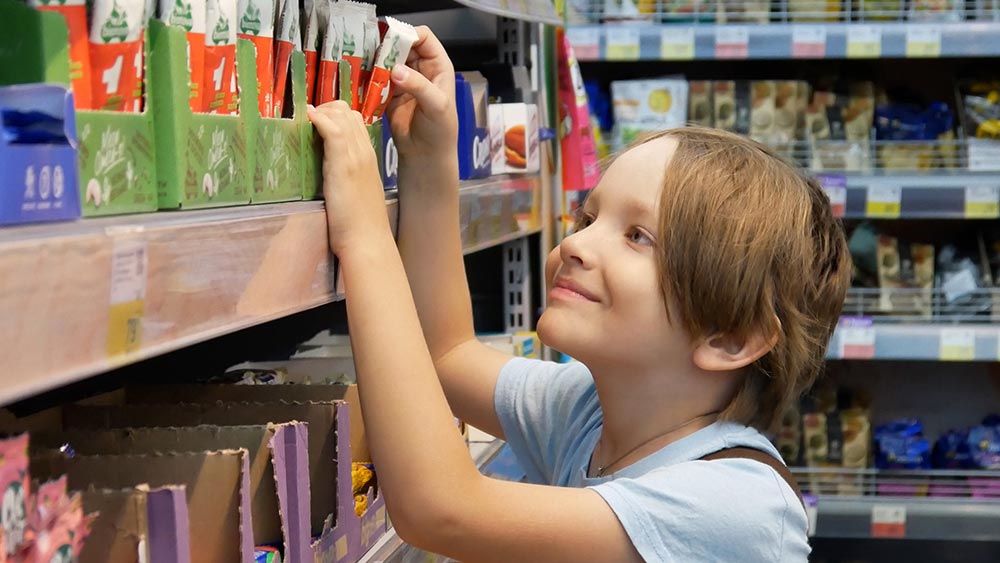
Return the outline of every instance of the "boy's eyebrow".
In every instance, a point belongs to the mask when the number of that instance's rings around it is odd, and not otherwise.
[[[647,203],[637,198],[627,198],[623,205],[626,211],[630,214],[638,215],[644,221],[651,221],[655,219],[656,215]]]

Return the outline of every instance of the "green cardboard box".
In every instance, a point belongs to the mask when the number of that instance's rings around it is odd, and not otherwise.
[[[159,209],[187,209],[247,204],[251,202],[252,160],[245,115],[218,115],[192,112],[189,105],[190,81],[187,65],[187,39],[184,29],[167,26],[154,19],[149,24],[148,35],[152,46],[149,63],[157,163],[157,188]],[[237,79],[240,92],[256,92],[253,50],[239,49],[237,56]],[[258,105],[254,99],[243,95],[240,102],[241,110]]]
[[[83,216],[97,216],[155,211],[157,207],[155,177],[156,163],[153,147],[153,120],[148,95],[142,113],[90,110],[76,110],[76,122],[78,137],[79,189]],[[0,19],[18,32],[5,33],[0,39],[0,83],[7,84],[42,82],[69,84],[68,32],[65,20],[59,14],[38,11],[13,0],[0,0]],[[146,63],[145,78],[147,93],[153,84]],[[145,45],[148,64],[149,41]]]

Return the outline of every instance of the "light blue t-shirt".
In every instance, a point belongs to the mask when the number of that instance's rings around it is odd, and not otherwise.
[[[495,391],[495,406],[506,438],[531,483],[591,488],[601,495],[614,512],[645,562],[701,561],[738,562],[806,562],[809,554],[806,514],[797,496],[775,470],[760,462],[744,459],[697,461],[703,456],[730,447],[748,447],[766,451],[780,460],[779,454],[767,439],[755,429],[731,422],[718,422],[677,441],[626,468],[603,478],[587,478],[587,469],[602,426],[603,417],[591,373],[580,363],[560,364],[516,357],[503,367]]]

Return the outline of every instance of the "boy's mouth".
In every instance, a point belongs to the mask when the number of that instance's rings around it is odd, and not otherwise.
[[[550,293],[555,297],[574,298],[578,298],[594,302],[598,302],[597,297],[576,282],[568,278],[562,277],[558,277],[555,281]]]

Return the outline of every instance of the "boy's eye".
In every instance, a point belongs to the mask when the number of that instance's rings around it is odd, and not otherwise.
[[[591,214],[587,213],[580,213],[577,218],[576,222],[574,226],[573,232],[578,232],[589,226],[594,222],[594,218]]]
[[[633,228],[627,233],[627,237],[630,242],[634,244],[646,246],[653,246],[653,241],[651,236],[644,231],[638,228]]]

